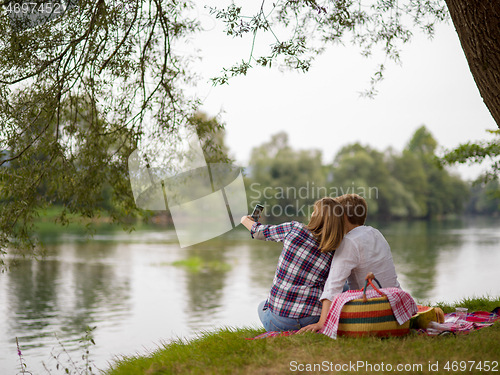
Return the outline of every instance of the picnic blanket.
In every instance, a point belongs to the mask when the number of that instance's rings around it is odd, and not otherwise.
[[[422,329],[416,330],[420,334],[424,334],[434,336],[441,334],[441,332],[450,332],[454,333],[467,334],[485,327],[491,326],[495,322],[500,320],[500,307],[496,307],[492,312],[482,311],[471,312],[467,314],[466,321],[461,324],[456,324],[457,317],[455,313],[445,314],[445,323],[440,324],[445,331],[428,329],[429,330]]]
[[[460,326],[455,323],[456,318],[456,314],[454,313],[445,314],[445,324],[449,328],[448,332],[450,331],[454,333],[465,334],[490,326],[495,322],[500,320],[500,307],[496,307],[492,312],[482,311],[471,312],[467,314],[466,322],[464,325]],[[248,340],[262,339],[266,338],[280,336],[290,336],[296,334],[298,330],[293,331],[286,331],[282,332],[278,331],[272,331],[263,333],[251,338],[244,338]],[[436,336],[436,333],[430,333],[423,329],[420,329],[416,332],[423,335]]]

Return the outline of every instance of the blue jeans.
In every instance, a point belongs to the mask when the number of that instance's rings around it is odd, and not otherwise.
[[[264,301],[259,304],[258,309],[258,314],[261,321],[263,325],[267,332],[272,331],[285,331],[296,330],[311,324],[317,323],[321,316],[312,316],[301,318],[293,318],[283,317],[278,315],[274,313],[269,309],[263,310],[266,301]],[[344,284],[342,292],[349,290],[347,280],[345,284]]]
[[[349,285],[348,287],[348,282],[346,281],[343,287],[343,288],[342,292],[346,292],[346,291],[350,290]]]
[[[264,301],[259,304],[258,311],[259,317],[263,325],[267,332],[272,331],[284,331],[297,330],[305,326],[316,323],[319,321],[320,316],[312,316],[301,318],[295,318],[283,317],[278,315],[274,313],[269,309],[264,310],[263,308],[266,301]]]

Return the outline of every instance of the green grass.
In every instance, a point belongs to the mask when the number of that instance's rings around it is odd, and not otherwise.
[[[345,365],[361,362],[373,365],[391,364],[394,371],[397,365],[422,365],[401,373],[446,374],[457,373],[488,373],[477,370],[469,371],[471,363],[466,361],[491,361],[500,361],[500,324],[496,323],[492,326],[467,335],[434,337],[411,334],[405,337],[382,339],[373,337],[359,338],[347,338],[341,337],[335,340],[320,334],[309,334],[270,338],[250,341],[243,338],[253,337],[265,331],[263,329],[247,328],[227,328],[212,332],[202,332],[197,339],[189,341],[179,339],[167,344],[146,356],[126,357],[114,363],[107,371],[107,375],[164,374],[274,374],[302,373],[321,373],[328,372],[337,365],[344,365],[344,370],[339,373],[353,373]],[[459,301],[453,305],[437,304],[447,312],[454,311],[455,306],[469,307],[469,311],[485,310],[490,311],[500,304],[500,298],[481,297]],[[466,364],[467,371],[452,371],[453,360],[458,366]],[[359,374],[384,373],[383,371],[368,371],[364,368],[357,368]],[[429,369],[430,364],[436,366],[436,361],[439,371]],[[448,372],[444,367],[447,362],[451,368]]]
[[[50,222],[54,223],[56,219],[60,216],[63,210],[63,205],[53,205],[47,208],[38,210],[38,216],[36,222]],[[82,220],[79,215],[67,212],[66,216],[69,220],[70,218],[70,222],[79,221],[85,222],[91,220],[87,218]],[[102,221],[107,221],[108,215],[106,211],[102,210],[99,215],[93,218],[93,220]]]
[[[53,205],[47,208],[38,210],[38,216],[37,221],[47,222],[54,222],[57,217],[59,217],[63,209],[63,207],[59,205]],[[70,213],[69,214],[68,212],[67,217],[71,219],[75,217],[77,216]]]
[[[433,306],[442,308],[445,313],[449,313],[455,311],[455,307],[464,307],[468,308],[468,311],[477,311],[481,310],[486,311],[491,311],[496,307],[500,306],[500,296],[496,298],[489,296],[482,296],[484,297],[463,298],[463,299],[452,304],[438,303],[434,304]],[[500,367],[499,370],[500,373]]]

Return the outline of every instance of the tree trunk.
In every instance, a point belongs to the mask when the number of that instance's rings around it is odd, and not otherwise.
[[[458,35],[472,74],[483,100],[500,129],[500,1],[496,0],[445,0]]]

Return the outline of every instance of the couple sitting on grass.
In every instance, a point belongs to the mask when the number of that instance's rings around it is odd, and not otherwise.
[[[263,225],[248,216],[242,218],[241,223],[251,232],[252,238],[268,241],[283,242],[284,246],[280,256],[272,287],[267,300],[262,302],[258,308],[259,317],[266,331],[284,331],[295,330],[317,332],[324,327],[332,301],[335,296],[349,289],[353,290],[363,288],[367,272],[373,272],[381,284],[383,288],[393,287],[400,288],[389,245],[379,230],[364,225],[368,208],[366,202],[361,196],[354,194],[346,194],[334,199],[326,197],[317,201],[309,223],[305,225],[294,221],[277,225]]]

